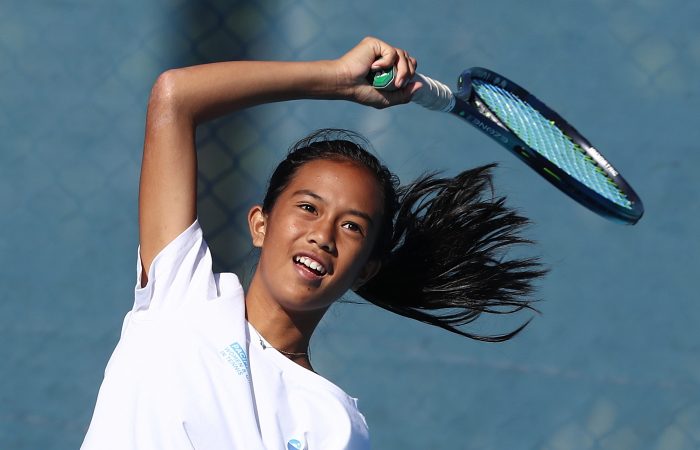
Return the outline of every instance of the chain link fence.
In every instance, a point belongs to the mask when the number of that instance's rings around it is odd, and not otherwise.
[[[532,232],[558,267],[543,287],[545,313],[516,344],[499,347],[476,345],[367,308],[334,311],[317,333],[314,354],[323,373],[360,398],[377,448],[547,449],[700,449],[700,396],[696,294],[690,282],[698,277],[698,182],[693,169],[700,135],[695,124],[700,63],[700,6],[696,2],[649,0],[489,4],[481,2],[366,2],[195,0],[11,2],[0,6],[0,180],[2,283],[0,298],[1,379],[0,449],[76,448],[86,429],[105,362],[119,335],[119,319],[128,308],[135,256],[137,186],[146,102],[150,86],[160,72],[170,67],[234,59],[315,59],[336,57],[368,33],[410,49],[426,73],[450,82],[464,68],[478,64],[506,74],[533,90],[585,130],[598,130],[596,138],[619,151],[610,155],[644,197],[649,212],[639,228],[620,230],[563,201],[548,185],[521,173],[519,164],[463,124],[413,108],[375,112],[350,103],[298,102],[261,106],[203,126],[198,132],[199,212],[218,269],[248,274],[253,260],[245,218],[248,208],[262,198],[267,176],[294,140],[319,127],[346,127],[367,134],[381,157],[405,180],[428,168],[452,170],[500,159],[499,186],[540,225]],[[562,217],[550,217],[553,203]],[[679,191],[695,200],[680,201]],[[358,335],[357,322],[368,328]]]

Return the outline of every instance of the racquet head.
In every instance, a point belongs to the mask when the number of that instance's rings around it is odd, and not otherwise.
[[[598,150],[563,118],[526,90],[505,77],[484,68],[474,67],[463,72],[458,79],[457,104],[452,112],[463,117],[510,150],[541,175],[564,192],[590,209],[604,216],[627,223],[634,224],[642,217],[644,210],[641,200],[621,175]],[[469,106],[460,105],[462,101]]]

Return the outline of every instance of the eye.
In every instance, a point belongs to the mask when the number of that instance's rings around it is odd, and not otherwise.
[[[312,205],[308,203],[302,203],[298,205],[299,208],[307,212],[312,213],[316,213],[316,208]]]
[[[342,227],[354,232],[359,233],[363,233],[363,230],[361,226],[353,222],[346,222],[342,224]]]

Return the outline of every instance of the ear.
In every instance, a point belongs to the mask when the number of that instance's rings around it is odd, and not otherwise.
[[[248,217],[248,223],[253,245],[254,247],[261,248],[263,244],[265,235],[267,216],[264,214],[260,205],[256,205],[249,210]]]
[[[354,291],[358,289],[377,274],[381,267],[381,262],[377,259],[370,259],[365,265],[360,272],[353,285],[351,289]]]

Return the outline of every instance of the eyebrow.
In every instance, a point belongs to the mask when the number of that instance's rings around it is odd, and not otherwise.
[[[304,195],[309,196],[322,202],[325,202],[324,198],[312,191],[307,189],[302,189],[294,192],[291,196]],[[368,213],[355,209],[351,209],[346,212],[349,214],[357,216],[362,218],[369,222],[370,225],[374,223],[371,217]]]

